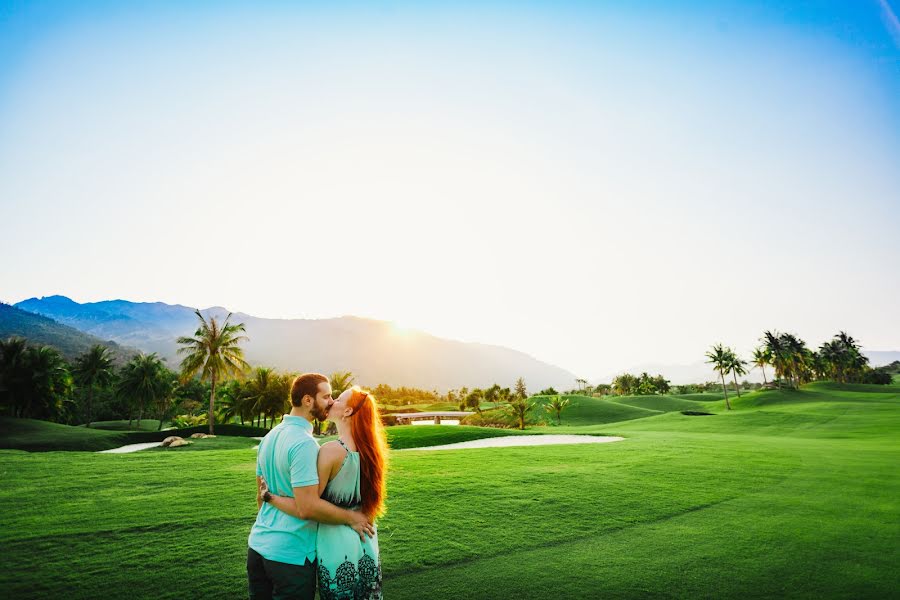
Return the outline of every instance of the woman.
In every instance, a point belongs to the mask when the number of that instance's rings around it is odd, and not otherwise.
[[[387,446],[385,433],[374,397],[354,386],[341,394],[329,409],[327,419],[337,425],[338,440],[327,443],[320,448],[317,461],[320,495],[335,505],[364,512],[373,523],[384,511]],[[317,548],[319,595],[321,599],[344,598],[380,600],[382,579],[377,533],[363,542],[353,529],[343,525],[320,524],[318,525]],[[294,509],[293,499],[271,495],[273,505],[290,515]]]

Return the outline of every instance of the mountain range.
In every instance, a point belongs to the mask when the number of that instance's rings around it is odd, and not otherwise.
[[[243,344],[246,359],[253,365],[267,366],[286,371],[316,371],[325,373],[347,370],[354,374],[357,382],[367,385],[382,383],[443,391],[464,386],[485,387],[494,383],[511,387],[518,377],[523,377],[532,392],[549,386],[568,389],[575,384],[575,374],[506,347],[448,340],[417,331],[402,331],[388,322],[349,316],[325,319],[269,319],[238,312],[231,315],[231,323],[244,323],[249,340]],[[59,295],[25,300],[16,304],[16,308],[46,317],[101,339],[148,352],[157,352],[174,370],[179,364],[177,337],[193,334],[199,324],[193,308],[159,302],[148,303],[120,300],[80,303]],[[205,317],[224,318],[230,312],[221,306],[200,310]]]
[[[116,364],[122,364],[139,352],[132,348],[124,347],[112,341],[104,340],[44,316],[23,310],[0,302],[0,341],[12,337],[23,337],[36,344],[54,346],[67,360],[73,360],[97,344],[108,347]]]

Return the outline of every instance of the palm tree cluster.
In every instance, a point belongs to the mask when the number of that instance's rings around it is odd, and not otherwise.
[[[780,333],[776,331],[765,331],[759,341],[763,344],[752,352],[752,365],[761,369],[765,384],[769,385],[765,370],[766,365],[773,367],[775,378],[794,389],[815,379],[828,379],[843,383],[852,382],[881,382],[884,378],[873,377],[874,370],[870,368],[868,358],[862,354],[859,342],[843,331],[821,345],[818,351],[810,350],[802,339],[791,333]],[[728,404],[725,376],[732,373],[737,388],[737,376],[745,374],[747,363],[739,358],[733,350],[717,344],[706,355],[713,367],[721,376],[723,389]]]
[[[148,355],[141,353],[126,364],[120,372],[116,392],[120,397],[131,399],[131,404],[137,411],[137,427],[139,430],[145,408],[155,407],[158,413],[166,411],[166,406],[174,396],[176,380],[173,373],[166,368],[159,357],[154,353]],[[133,411],[129,411],[129,426],[132,420]],[[161,428],[163,419],[159,419],[159,428]]]
[[[707,362],[713,365],[713,369],[718,372],[720,376],[727,410],[731,410],[731,408],[727,393],[727,387],[725,381],[726,374],[731,374],[734,378],[734,382],[738,397],[740,397],[740,390],[737,380],[737,375],[743,375],[747,373],[746,367],[747,363],[743,360],[730,348],[726,348],[722,344],[718,344],[713,347],[711,351],[706,353],[708,359]]]
[[[11,338],[4,341],[0,339],[0,412],[14,417],[43,419],[66,420],[71,407],[71,397],[73,382],[70,366],[56,349],[46,346],[29,346],[24,338]]]
[[[637,376],[626,373],[619,375],[613,380],[611,389],[617,395],[642,395],[665,394],[670,391],[670,382],[661,375],[651,377],[646,371]]]
[[[179,393],[175,374],[167,368],[156,354],[138,354],[117,370],[109,349],[96,344],[69,364],[55,348],[47,346],[29,345],[24,338],[11,338],[0,342],[0,411],[13,417],[42,419],[68,423],[85,423],[89,428],[94,419],[96,397],[102,396],[105,401],[104,414],[115,413],[116,417],[127,416],[131,422],[136,414],[139,428],[145,411],[150,408],[161,421],[173,413]]]
[[[291,373],[280,373],[268,367],[257,367],[247,379],[237,379],[227,382],[222,388],[222,396],[218,411],[219,421],[228,422],[235,418],[239,419],[241,424],[255,421],[256,426],[268,427],[274,424],[276,418],[290,411],[289,397],[291,384],[296,374]]]
[[[823,343],[814,358],[813,365],[818,377],[828,378],[843,383],[864,381],[866,375],[869,370],[868,358],[862,355],[860,343],[845,332],[841,331],[830,341]]]
[[[869,366],[868,358],[862,354],[859,342],[842,330],[833,339],[822,344],[817,352],[809,349],[803,340],[792,334],[773,331],[766,331],[761,339],[763,346],[754,353],[754,361],[761,366],[768,364],[774,368],[776,378],[787,380],[793,388],[815,379],[830,379],[841,383],[866,381],[872,370]]]

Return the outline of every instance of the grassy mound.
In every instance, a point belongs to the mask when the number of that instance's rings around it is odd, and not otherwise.
[[[159,421],[154,419],[142,419],[140,429],[137,428],[137,420],[131,422],[130,424],[128,420],[106,421],[91,422],[91,428],[114,431],[157,431],[159,428]]]
[[[722,392],[704,392],[700,393],[676,394],[668,394],[672,397],[688,400],[699,401],[709,401],[718,400],[723,398]]]
[[[98,451],[117,447],[130,443],[127,433],[68,426],[39,420],[0,417],[0,448],[9,449],[17,449],[35,452],[42,451],[73,450]]]
[[[195,433],[208,433],[208,426],[201,426],[176,430],[158,431],[113,431],[64,425],[38,420],[0,417],[0,449],[15,449],[33,452],[60,451],[97,451],[111,449],[129,444],[161,441],[172,434],[186,438]],[[215,427],[216,435],[229,436],[253,437],[266,435],[267,429],[229,424],[220,424]]]
[[[660,411],[626,404],[610,400],[579,395],[565,395],[561,397],[568,399],[570,404],[562,413],[562,425],[569,426],[579,426],[601,424],[642,418],[659,414]],[[548,396],[536,396],[530,399],[538,404],[533,412],[535,416],[539,415],[550,416],[542,407],[548,402]],[[555,418],[549,419],[555,423]]]
[[[668,395],[647,395],[645,396],[625,396],[617,398],[611,401],[630,406],[661,412],[669,412],[687,410],[696,410],[698,406],[697,400],[689,400]]]

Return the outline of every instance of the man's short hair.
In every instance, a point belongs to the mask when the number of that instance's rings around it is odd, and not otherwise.
[[[305,373],[295,378],[292,384],[290,394],[291,404],[296,407],[302,406],[302,399],[307,395],[315,399],[319,391],[318,387],[320,383],[330,381],[324,375],[317,373]]]

